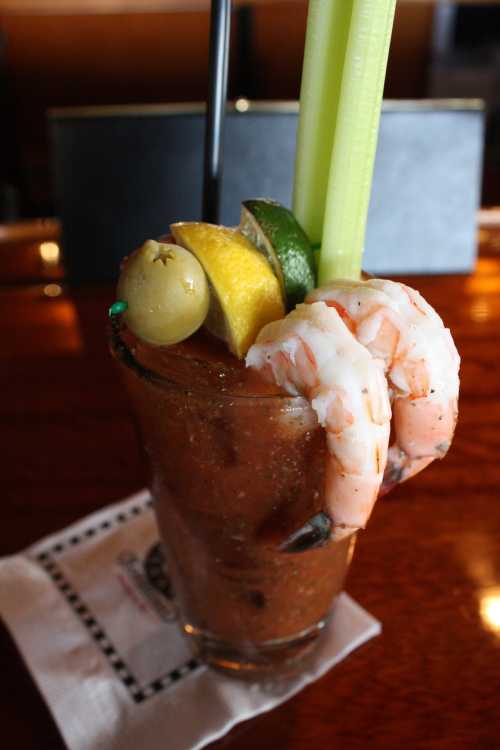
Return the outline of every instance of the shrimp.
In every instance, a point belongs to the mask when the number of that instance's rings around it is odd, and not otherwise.
[[[458,411],[459,373],[460,359],[449,330],[444,325],[440,317],[418,292],[401,283],[378,279],[363,281],[337,280],[311,292],[306,299],[306,304],[323,301],[337,311],[346,325],[360,343],[378,360],[382,362],[389,383],[393,412],[395,441],[389,450],[387,467],[382,488],[382,494],[390,490],[394,485],[415,475],[436,458],[443,458],[452,442]]]
[[[307,397],[327,435],[328,459],[325,474],[325,494],[327,510],[333,522],[332,538],[337,539],[347,536],[360,527],[364,527],[379,493],[386,465],[390,431],[391,409],[382,363],[372,357],[365,347],[358,343],[341,319],[337,311],[323,302],[308,305],[300,305],[285,318],[266,325],[261,331],[246,357],[247,366],[257,369],[267,379],[283,387],[288,393]]]

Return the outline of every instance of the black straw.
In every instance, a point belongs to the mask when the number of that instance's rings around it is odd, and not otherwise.
[[[219,223],[220,198],[222,174],[224,122],[227,94],[228,66],[231,11],[231,0],[212,0],[211,8],[208,93],[205,128],[204,176],[203,193],[203,220],[213,223]]]

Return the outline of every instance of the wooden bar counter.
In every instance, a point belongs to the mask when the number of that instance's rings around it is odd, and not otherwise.
[[[347,591],[383,623],[383,634],[360,648],[323,678],[271,713],[239,726],[213,747],[240,750],[277,747],[281,750],[358,749],[494,750],[500,743],[500,229],[490,228],[481,230],[481,252],[475,273],[467,276],[416,277],[407,280],[435,306],[451,329],[462,357],[460,415],[455,442],[448,456],[379,502],[365,533],[361,533],[347,585]],[[67,288],[41,279],[39,284],[12,280],[12,273],[0,289],[0,428],[2,475],[0,555],[13,554],[34,541],[144,486],[145,473],[126,400],[105,341],[106,312],[114,291],[109,287]],[[18,750],[58,750],[65,746],[6,629],[0,629],[1,676],[0,683],[1,746]]]

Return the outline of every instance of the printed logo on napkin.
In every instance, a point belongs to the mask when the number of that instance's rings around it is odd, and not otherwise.
[[[191,655],[178,626],[172,588],[167,572],[162,546],[158,540],[156,524],[152,523],[151,500],[138,500],[103,521],[97,521],[78,532],[59,538],[57,543],[37,551],[35,557],[43,566],[111,665],[134,699],[140,701],[166,687],[198,666]],[[82,556],[82,546],[87,554]],[[121,533],[115,534],[118,526]]]
[[[158,542],[147,551],[146,555],[142,560],[132,549],[124,550],[118,557],[116,563],[118,571],[118,578],[123,587],[125,595],[129,596],[134,605],[165,622],[170,622],[176,619],[176,611],[173,600],[173,593],[170,580],[167,572],[162,543]]]
[[[290,680],[239,681],[202,666],[191,657],[179,627],[149,495],[143,491],[126,500],[106,508],[41,541],[17,555],[0,560],[0,614],[8,626],[58,726],[68,748],[72,750],[137,750],[164,750],[166,740],[170,750],[198,750],[228,732],[237,723],[275,707],[318,678],[363,643],[380,632],[380,624],[346,594],[341,594],[308,668]]]

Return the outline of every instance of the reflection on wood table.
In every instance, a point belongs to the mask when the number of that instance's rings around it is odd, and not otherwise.
[[[419,748],[449,750],[498,747],[499,706],[498,649],[500,642],[500,466],[497,453],[500,442],[500,231],[493,227],[481,230],[482,249],[475,273],[469,276],[420,277],[408,279],[439,311],[452,330],[463,360],[460,417],[455,442],[448,456],[378,503],[368,528],[360,537],[347,586],[349,592],[383,623],[383,635],[361,648],[319,681],[273,712],[239,727],[215,746],[243,750],[259,747],[304,750],[311,748]],[[1,391],[0,424],[3,490],[0,555],[13,553],[37,539],[145,485],[146,477],[126,400],[107,348],[105,333],[107,307],[114,297],[110,286],[68,289],[55,279],[50,292],[46,283],[5,285],[0,289]],[[3,737],[19,750],[63,749],[62,740],[6,632],[1,631],[2,673],[0,692]]]

